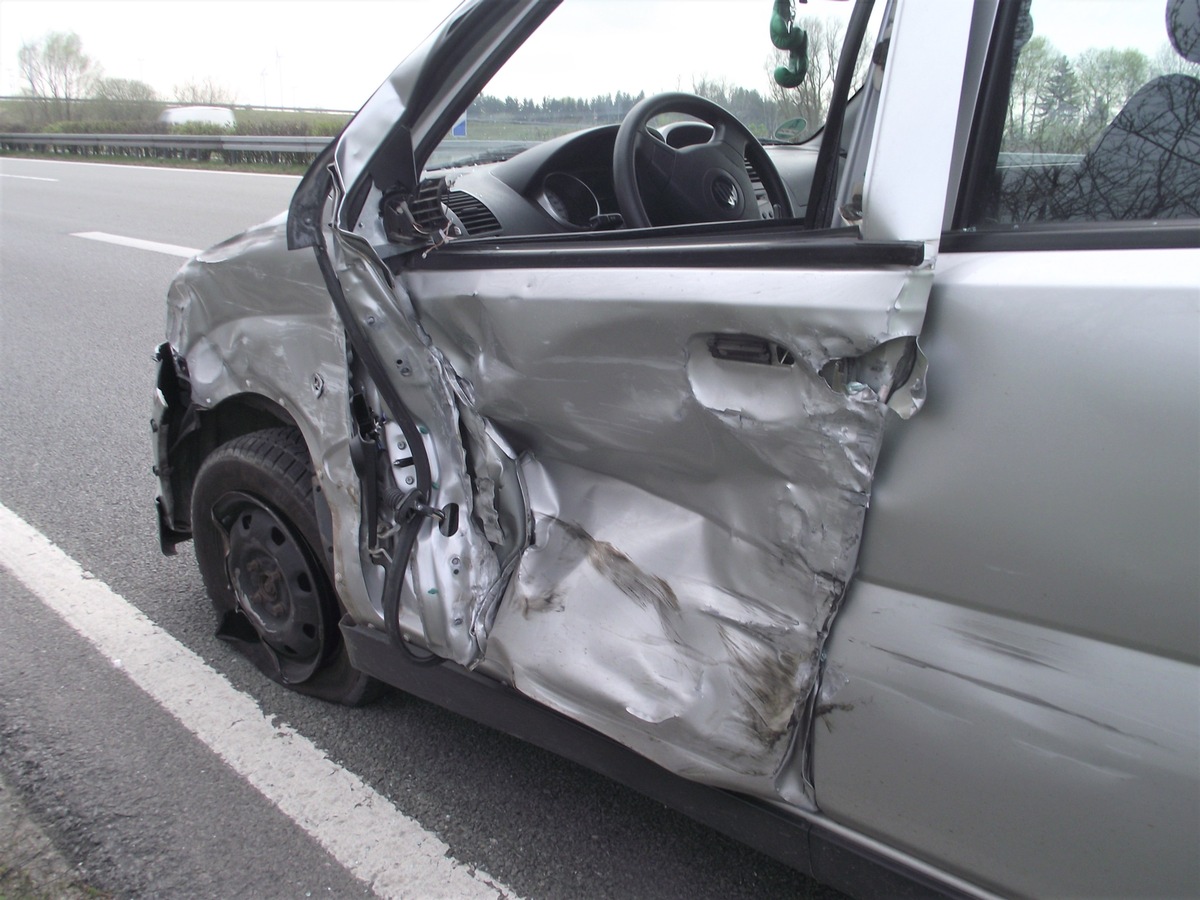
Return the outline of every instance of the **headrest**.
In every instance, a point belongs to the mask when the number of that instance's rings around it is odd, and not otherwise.
[[[1166,24],[1171,43],[1179,54],[1192,63],[1200,64],[1200,0],[1168,0],[1166,12]]]

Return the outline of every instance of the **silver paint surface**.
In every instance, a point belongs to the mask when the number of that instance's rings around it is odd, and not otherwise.
[[[937,366],[926,407],[911,424],[894,420],[887,430],[857,575],[827,647],[830,671],[813,740],[817,801],[825,813],[950,870],[974,874],[1013,894],[1185,896],[1200,884],[1200,603],[1200,338],[1200,249],[943,254],[921,342]]]
[[[1200,340],[1200,250],[956,255],[934,260],[948,200],[946,170],[960,168],[970,115],[982,60],[995,3],[966,4],[904,2],[875,115],[864,116],[841,196],[865,184],[864,235],[926,242],[926,264],[911,270],[536,267],[388,272],[374,190],[357,222],[340,213],[326,240],[352,309],[425,435],[437,486],[433,504],[460,503],[463,527],[451,538],[426,524],[408,569],[400,624],[411,641],[496,678],[687,777],[765,798],[844,828],[847,838],[1005,894],[1190,893],[1198,883],[1200,734],[1200,479]],[[347,344],[310,253],[286,254],[279,220],[213,248],[185,267],[170,293],[169,339],[187,357],[195,400],[207,409],[247,391],[281,404],[304,432],[333,515],[338,594],[355,621],[381,626],[382,559],[366,546],[357,476],[349,458]],[[435,35],[385,83],[338,145],[338,184],[358,184],[375,146],[406,108]],[[788,353],[768,366],[718,357],[713,341],[727,335],[755,337]],[[470,73],[470,53],[412,125],[420,141]],[[392,463],[407,457],[397,426],[383,428]],[[925,351],[935,366],[925,411],[908,423],[925,398]],[[937,33],[946,58],[921,51]],[[481,52],[496,48],[501,29],[481,38]],[[372,408],[384,412],[377,386],[366,385]],[[394,484],[404,489],[409,470],[394,464]],[[976,44],[963,80],[968,27]]]
[[[927,241],[926,264],[914,270],[624,268],[390,273],[378,256],[377,191],[358,214],[341,201],[362,182],[375,149],[403,115],[418,143],[472,70],[471,58],[490,55],[534,5],[519,3],[509,24],[483,33],[426,107],[406,113],[424,64],[469,12],[465,6],[394,72],[339,139],[333,168],[335,199],[325,242],[347,302],[405,406],[422,428],[435,470],[435,506],[458,503],[463,527],[449,538],[427,523],[407,566],[400,621],[406,636],[444,658],[487,671],[672,769],[706,782],[811,806],[806,739],[826,636],[854,567],[888,405],[910,416],[923,399],[924,362],[915,348],[931,279],[937,220],[919,202],[906,214],[896,182],[863,172],[887,210],[886,232]],[[200,397],[210,405],[242,388],[279,398],[309,440],[335,517],[335,579],[355,620],[380,624],[383,556],[367,545],[345,437],[347,388],[344,339],[328,342],[321,371],[289,337],[291,324],[240,318],[225,331],[220,319],[239,305],[268,308],[267,293],[284,287],[271,275],[299,264],[270,258],[250,235],[227,247],[228,263],[181,282],[220,281],[192,295],[219,293],[229,309],[192,310],[206,319],[207,341],[182,347],[202,375]],[[766,366],[722,357],[713,345],[731,334],[768,342],[786,357]],[[894,65],[874,88],[900,98],[921,88]],[[409,484],[395,428],[384,428],[398,488]],[[284,381],[302,366],[306,386],[319,376],[326,388],[290,399]],[[927,135],[952,125],[950,114],[926,123]],[[367,399],[387,418],[377,387],[366,385]],[[233,355],[243,377],[219,378]],[[915,27],[892,36],[893,47],[911,43]],[[925,183],[906,177],[901,194]],[[962,66],[948,53],[942,69]]]
[[[419,620],[421,642],[434,653],[469,667],[477,664],[487,639],[487,631],[511,569],[511,559],[502,560],[485,532],[497,529],[495,486],[496,456],[487,443],[484,425],[478,421],[442,352],[429,340],[417,320],[407,295],[393,283],[386,269],[365,240],[332,228],[328,237],[332,260],[353,315],[358,317],[376,354],[391,364],[394,388],[425,436],[436,487],[428,502],[438,507],[455,502],[461,510],[460,527],[454,535],[443,535],[430,520],[424,527],[417,547],[407,565],[404,607]],[[471,436],[477,468],[470,467],[464,433]],[[406,489],[401,472],[396,472],[397,486]],[[504,544],[504,535],[495,533],[495,544]],[[397,438],[391,434],[388,441],[394,448]],[[388,412],[381,404],[377,411],[383,416]],[[474,424],[463,429],[464,419]]]
[[[888,339],[919,332],[922,311],[903,301],[928,272],[756,272],[536,271],[480,274],[410,274],[394,284],[364,241],[331,230],[332,258],[350,304],[381,358],[395,363],[393,384],[425,431],[438,489],[433,504],[460,503],[463,527],[451,538],[426,525],[407,573],[402,620],[407,634],[439,655],[498,674],[524,692],[604,731],[676,771],[719,785],[808,804],[802,746],[794,748],[814,693],[822,643],[853,566],[887,406],[865,382],[831,388],[820,371],[832,359],[885,356]],[[360,518],[360,492],[350,457],[345,341],[310,255],[282,251],[280,219],[206,252],[185,267],[171,292],[169,338],[187,356],[196,401],[207,408],[248,390],[277,401],[295,418],[310,446],[334,519],[336,583],[355,620],[381,625],[382,561],[369,555]],[[729,332],[759,334],[791,352],[791,364],[766,366],[713,358],[708,339]],[[394,460],[403,457],[394,427],[384,432]],[[417,310],[409,292],[430,298]]]
[[[1196,837],[1200,832],[1200,800],[1196,786],[1197,748],[1200,744],[1200,683],[1195,665],[859,580],[839,617],[829,649],[830,661],[813,736],[813,762],[821,810],[837,821],[1009,896],[1190,896],[1200,882]],[[1154,861],[1154,865],[1130,866],[1130,860]]]
[[[910,296],[912,280],[928,281],[924,271],[532,269],[528,270],[401,273],[400,282],[415,301],[422,324],[470,392],[476,412],[503,433],[519,458],[532,512],[534,541],[524,554],[489,637],[485,666],[517,689],[625,743],[673,770],[721,786],[807,803],[797,734],[804,734],[823,641],[853,567],[887,407],[866,383],[835,392],[820,373],[831,359],[868,354],[890,338],[919,331],[922,313],[897,299]],[[709,341],[724,334],[753,334],[791,352],[791,364],[762,365],[713,357]],[[794,772],[779,775],[794,754]]]

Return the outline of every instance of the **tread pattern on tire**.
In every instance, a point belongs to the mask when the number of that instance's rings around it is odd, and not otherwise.
[[[280,427],[247,434],[234,439],[220,447],[214,454],[226,452],[232,455],[242,455],[258,461],[268,463],[287,481],[296,486],[300,498],[308,503],[313,503],[313,470],[305,443],[299,432],[292,428]]]

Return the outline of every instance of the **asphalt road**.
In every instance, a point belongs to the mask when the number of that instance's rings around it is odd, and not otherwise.
[[[154,373],[151,353],[163,335],[165,287],[182,259],[80,239],[73,233],[96,231],[191,247],[204,247],[284,209],[296,182],[293,178],[5,159],[0,160],[0,501],[242,690],[447,843],[454,858],[483,869],[527,898],[739,898],[840,896],[730,840],[580,767],[397,692],[362,711],[332,707],[274,686],[212,635],[214,623],[189,547],[170,560],[157,552],[149,424]],[[0,772],[86,883],[119,896],[192,897],[362,897],[367,889],[298,826],[249,785],[0,567]]]

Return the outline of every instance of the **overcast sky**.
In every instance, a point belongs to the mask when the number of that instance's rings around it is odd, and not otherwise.
[[[176,85],[209,78],[236,91],[238,103],[356,109],[408,53],[453,10],[459,0],[237,0],[0,0],[0,95],[17,94],[21,88],[17,57],[20,46],[53,31],[75,31],[88,55],[102,64],[106,76],[142,80],[168,98]],[[647,91],[690,89],[692,77],[708,72],[680,72],[679,56],[736,62],[741,68],[729,73],[742,87],[765,88],[771,0],[675,0],[654,9],[640,0],[595,0],[563,7],[553,17],[556,28],[570,35],[529,48],[528,77],[509,74],[491,90],[523,96],[591,96],[616,90]],[[853,4],[815,0],[799,14],[825,13],[845,20]],[[631,34],[655,48],[652,52],[631,51]]]
[[[0,96],[20,93],[17,58],[20,45],[54,31],[76,31],[87,54],[102,64],[106,76],[143,80],[169,99],[176,85],[208,78],[236,92],[236,103],[356,110],[394,66],[454,8],[458,0],[49,0],[0,0]],[[527,50],[536,80],[499,82],[490,91],[521,96],[592,96],[612,90],[687,90],[699,72],[682,72],[671,54],[677,50],[708,59],[735,59],[740,68],[725,72],[735,84],[761,89],[765,86],[766,29],[771,0],[734,0],[731,6],[715,0],[675,0],[664,17],[652,14],[638,0],[602,0],[587,10],[561,9],[553,18],[576,17],[577,38]],[[1165,43],[1164,0],[1055,0],[1053,13],[1035,2],[1036,31],[1051,34],[1058,48],[1071,55],[1096,44],[1108,46],[1115,31],[1125,44],[1152,53]],[[852,4],[813,2],[798,8],[799,16],[831,9],[844,18]],[[629,34],[649,39],[653,52],[629,53]],[[724,47],[754,46],[753,52],[723,53]],[[715,41],[712,51],[703,50],[704,40]]]
[[[344,0],[337,2],[268,0],[0,0],[0,94],[13,95],[21,89],[17,58],[21,43],[37,40],[50,31],[73,31],[80,36],[85,53],[102,64],[106,76],[143,80],[169,98],[175,85],[209,78],[235,91],[237,103],[357,109],[392,70],[457,4],[457,0]]]

